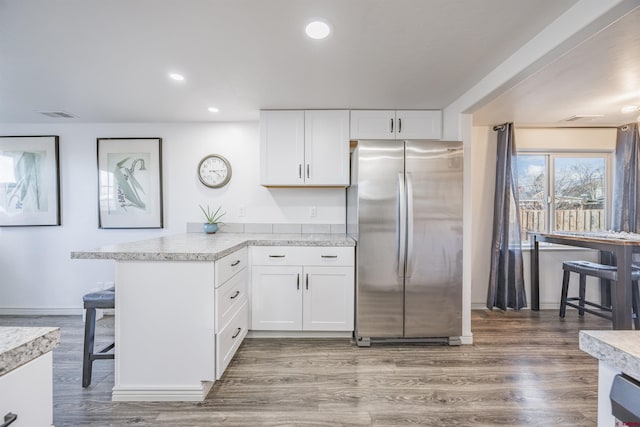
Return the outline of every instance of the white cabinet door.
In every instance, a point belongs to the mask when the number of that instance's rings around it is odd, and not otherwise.
[[[304,172],[306,185],[315,186],[349,186],[349,110],[310,110],[305,112],[305,168]]]
[[[317,330],[328,331],[352,331],[354,326],[354,267],[304,267],[303,329],[311,331]]]
[[[252,271],[252,305],[251,312],[252,330],[302,330],[302,268],[297,266],[253,266]]]
[[[369,110],[351,110],[351,118],[350,139],[354,140],[363,139],[396,139],[400,140],[415,139],[442,139],[442,114],[440,110],[403,110],[391,111]]]
[[[433,139],[438,140],[442,138],[442,113],[438,110],[398,110],[396,113],[396,139]]]
[[[354,140],[375,139],[395,139],[395,111],[391,110],[351,110],[350,139]]]
[[[275,186],[295,186],[304,184],[303,170],[304,166],[304,111],[261,111],[260,123],[261,143],[261,184]]]

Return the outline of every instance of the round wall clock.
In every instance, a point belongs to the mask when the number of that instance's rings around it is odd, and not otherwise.
[[[204,157],[200,162],[198,166],[198,177],[203,184],[211,188],[220,188],[227,184],[231,178],[232,172],[231,166],[227,159],[220,155],[212,154]]]

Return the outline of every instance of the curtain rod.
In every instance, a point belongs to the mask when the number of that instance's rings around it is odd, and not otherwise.
[[[501,131],[505,129],[505,125],[497,125],[493,127],[493,130],[496,131]]]
[[[629,126],[627,125],[625,125],[620,128],[622,131],[626,131],[629,130]]]

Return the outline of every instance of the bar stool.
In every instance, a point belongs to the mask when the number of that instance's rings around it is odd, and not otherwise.
[[[114,287],[100,291],[89,293],[83,296],[84,308],[86,310],[85,323],[84,346],[82,381],[82,386],[87,387],[90,385],[92,376],[92,365],[94,360],[99,359],[114,359],[114,353],[107,353],[115,347],[115,343],[110,344],[98,352],[94,352],[94,347],[96,316],[96,309],[115,309],[115,291]]]
[[[612,313],[612,308],[589,301],[585,300],[586,288],[586,277],[591,276],[606,280],[610,286],[617,283],[617,267],[586,261],[565,261],[563,264],[563,278],[560,307],[560,317],[564,318],[567,306],[578,309],[579,316],[583,316],[585,311],[586,312],[612,321],[612,316],[605,313]],[[635,330],[640,329],[640,319],[638,315],[638,305],[640,298],[638,287],[638,280],[640,280],[640,268],[634,266],[632,269],[632,304]],[[579,274],[579,297],[567,297],[568,291],[570,275],[571,271]],[[596,307],[603,311],[597,311],[585,306]],[[576,300],[578,304],[571,302]]]

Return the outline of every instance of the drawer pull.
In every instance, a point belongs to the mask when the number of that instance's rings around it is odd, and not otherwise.
[[[4,420],[3,424],[0,425],[0,427],[7,427],[17,420],[18,417],[17,414],[14,414],[10,412],[4,416]]]
[[[309,287],[309,275],[307,272],[306,277],[306,288],[308,291]]]
[[[238,328],[236,332],[232,337],[232,339],[235,339],[240,333],[242,329],[240,328]]]
[[[339,257],[336,255],[321,255],[321,258],[335,259]]]
[[[297,277],[297,290],[301,289],[300,288],[300,275],[298,272]]]
[[[238,291],[237,289],[234,295],[229,298],[231,299],[235,299],[240,293],[239,289]]]
[[[232,268],[233,267],[237,265],[242,261],[238,260],[233,263],[231,263]]]
[[[285,258],[285,255],[269,255],[270,258]]]

